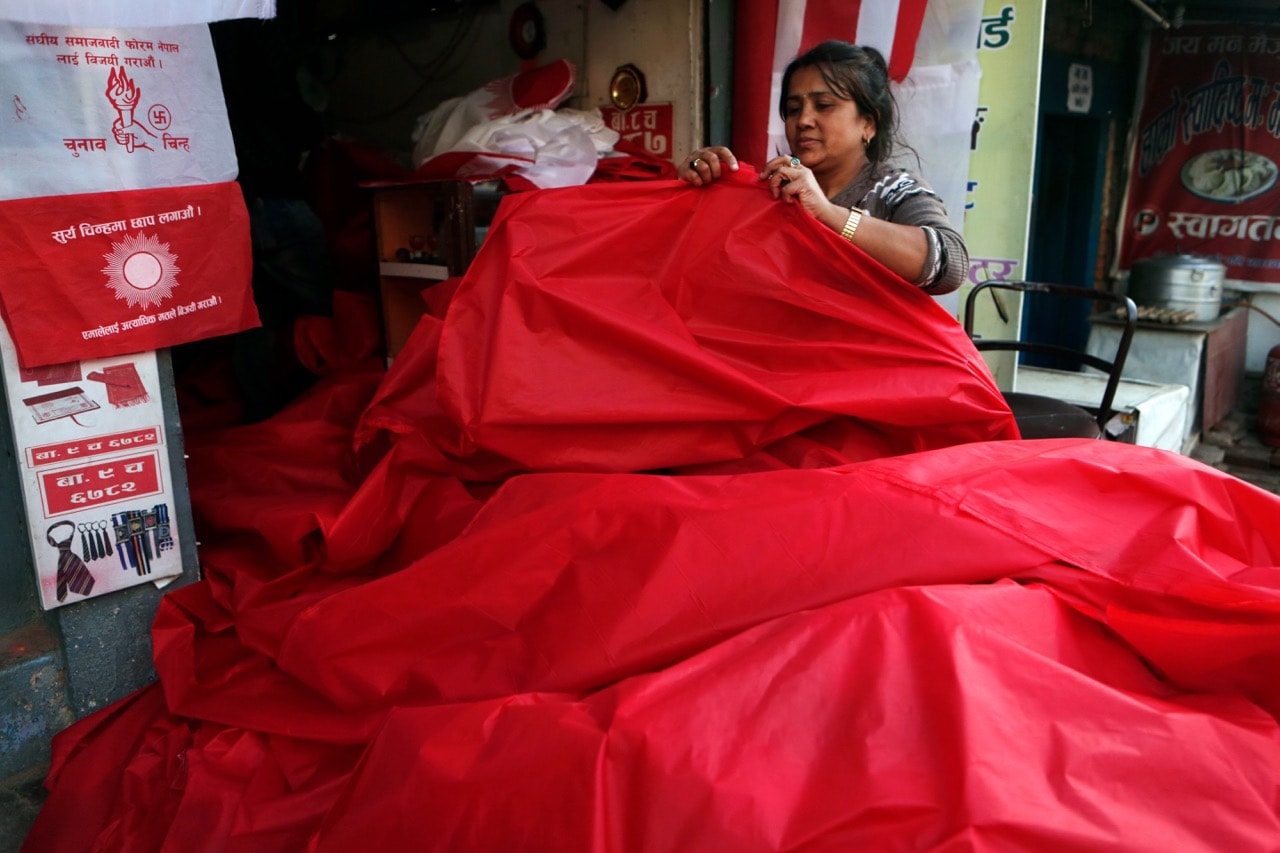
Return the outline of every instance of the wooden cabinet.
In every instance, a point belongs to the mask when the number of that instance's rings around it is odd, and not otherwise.
[[[397,355],[425,310],[423,290],[451,277],[464,275],[496,210],[501,193],[496,185],[449,180],[371,186],[383,328],[388,362]]]

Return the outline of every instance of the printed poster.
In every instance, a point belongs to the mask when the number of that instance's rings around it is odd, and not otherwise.
[[[238,169],[212,39],[207,26],[96,29],[31,25],[0,21],[0,79],[6,84],[0,122],[0,200],[234,181]]]
[[[1124,272],[1137,259],[1188,252],[1225,263],[1229,280],[1280,283],[1280,190],[1276,187],[1280,164],[1280,28],[1261,25],[1188,24],[1179,29],[1153,32],[1149,44],[1145,82],[1132,154],[1118,266]]]
[[[250,245],[242,238],[248,227],[247,214],[238,185],[231,183],[124,192],[23,199],[0,203],[0,255],[6,262],[0,281],[0,308],[22,366],[29,367],[147,351],[234,332],[260,325],[251,289],[243,285],[253,272]]]
[[[178,526],[173,522],[174,502],[155,352],[24,369],[18,366],[10,337],[0,327],[0,353],[33,554],[42,606],[47,610],[143,583],[168,580],[182,573]]]
[[[6,82],[7,110],[0,114],[0,257],[5,258],[5,274],[0,277],[0,308],[23,368],[134,353],[234,332],[259,325],[252,294],[248,215],[235,177],[237,165],[208,27],[89,29],[0,23],[0,78]]]
[[[158,27],[169,18],[112,18],[125,4],[96,4],[107,30],[57,24],[64,2],[30,8],[37,23],[0,22],[0,77],[6,84],[0,113],[0,315],[0,358],[42,605],[50,609],[136,585],[178,577],[182,569],[155,349],[258,324],[252,300],[248,218],[235,178],[238,168],[208,26]]]

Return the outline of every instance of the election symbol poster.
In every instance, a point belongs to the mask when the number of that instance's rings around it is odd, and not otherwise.
[[[1134,259],[1188,253],[1224,262],[1229,280],[1280,283],[1280,188],[1280,28],[1257,25],[1189,24],[1179,29],[1153,32],[1149,45],[1145,83],[1133,148],[1118,267],[1127,271]]]
[[[248,218],[236,177],[236,162],[208,27],[96,30],[0,23],[0,72],[9,99],[0,146],[0,253],[6,268],[0,279],[0,308],[22,367],[142,352],[258,326],[252,295]]]
[[[239,194],[227,195],[217,184],[17,200],[0,203],[0,254],[7,268],[0,278],[0,305],[22,365],[26,367],[152,350],[257,326],[258,318],[250,289],[233,283],[249,279],[252,261],[248,243],[238,239],[247,227],[247,216]]]
[[[234,181],[238,170],[211,36],[207,26],[93,29],[0,22],[0,78],[5,82],[4,109],[0,111],[0,200]]]
[[[155,352],[22,369],[18,364],[11,339],[0,327],[0,355],[3,359],[6,391],[42,607],[50,609],[142,583],[172,578],[182,573],[178,526],[172,522],[174,504]]]

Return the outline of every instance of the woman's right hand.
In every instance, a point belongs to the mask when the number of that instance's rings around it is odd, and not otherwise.
[[[738,161],[730,150],[723,146],[711,146],[695,150],[683,160],[677,170],[677,177],[695,186],[704,186],[721,177],[725,170],[734,171],[738,170]]]

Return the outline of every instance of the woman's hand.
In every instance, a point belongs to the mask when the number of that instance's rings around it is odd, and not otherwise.
[[[857,227],[853,243],[891,270],[909,281],[918,280],[927,256],[928,242],[923,230],[917,226],[893,223],[863,215]],[[818,221],[839,235],[849,220],[850,210],[832,203],[823,192],[811,170],[803,166],[797,158],[785,155],[768,161],[761,173],[761,180],[768,180],[773,197],[800,204]]]
[[[816,219],[823,220],[833,215],[832,210],[837,207],[830,202],[811,170],[803,166],[798,158],[788,155],[783,155],[769,160],[760,174],[761,179],[769,182],[770,191],[775,199],[781,198],[790,203],[798,203],[805,207]]]
[[[695,150],[681,164],[677,169],[677,177],[695,186],[703,186],[722,176],[725,171],[735,171],[739,168],[737,159],[726,146],[712,146]]]

